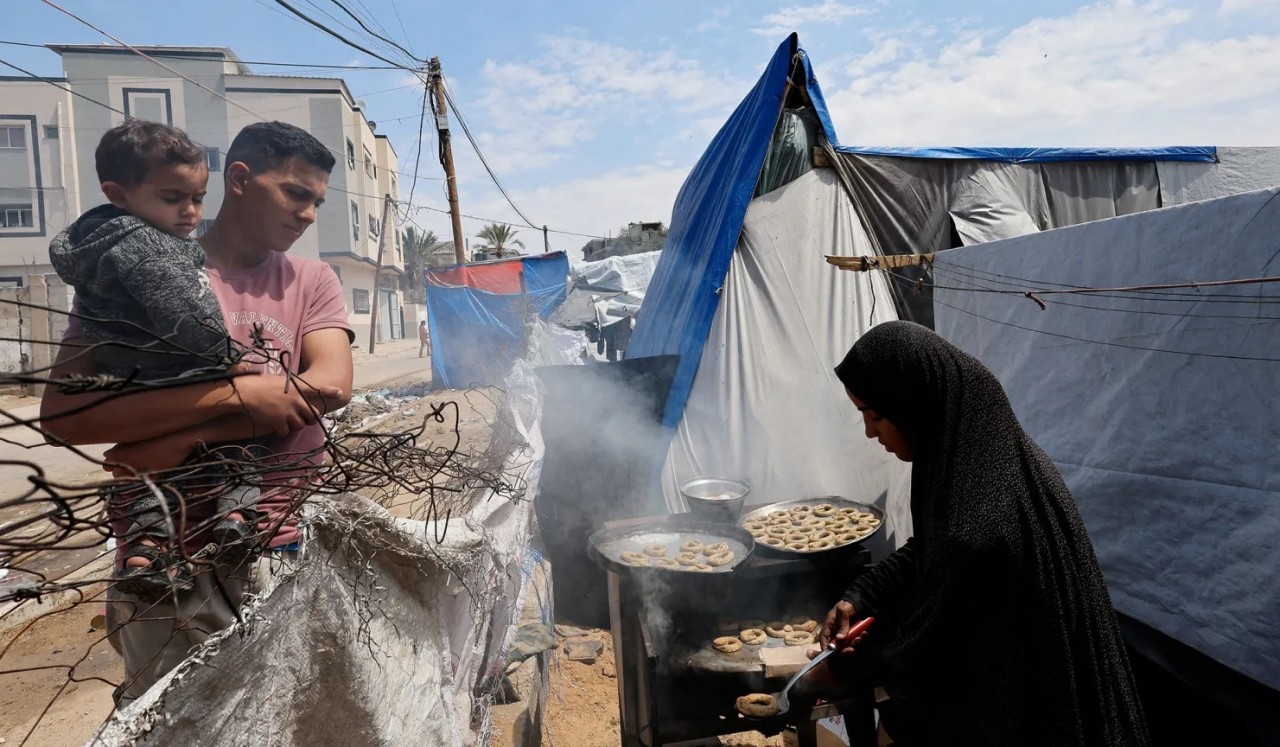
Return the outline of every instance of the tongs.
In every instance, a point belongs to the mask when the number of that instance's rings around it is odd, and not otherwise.
[[[773,718],[787,713],[790,707],[789,692],[797,682],[814,668],[836,651],[837,643],[833,640],[827,647],[813,658],[792,677],[780,691],[771,694],[777,705],[777,713],[767,718]],[[850,629],[844,640],[849,641],[854,641],[868,629],[874,620],[874,617],[869,617],[860,621]],[[755,717],[760,721],[766,717]]]

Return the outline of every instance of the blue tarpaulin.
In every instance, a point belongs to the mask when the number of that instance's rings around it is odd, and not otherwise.
[[[534,316],[545,319],[566,299],[569,265],[567,257],[562,251],[550,254],[469,265],[434,268],[425,271],[427,309],[432,345],[433,388],[460,388],[500,383],[523,350],[525,323]]]

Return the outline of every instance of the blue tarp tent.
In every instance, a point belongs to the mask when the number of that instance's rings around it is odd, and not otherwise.
[[[500,383],[523,350],[525,325],[533,317],[545,319],[566,299],[569,265],[567,257],[562,251],[538,256],[514,258],[483,263],[426,269],[425,274],[429,328],[432,340],[432,379],[434,388],[459,388]]]

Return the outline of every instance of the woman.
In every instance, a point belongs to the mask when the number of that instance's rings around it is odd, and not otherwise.
[[[1023,432],[997,379],[978,361],[920,325],[890,321],[863,335],[835,370],[864,419],[866,435],[912,466],[911,507],[915,534],[904,546],[859,577],[828,617],[821,635],[823,645],[834,639],[842,651],[832,658],[828,675],[844,681],[874,679],[899,705],[897,733],[886,712],[886,730],[901,744],[1009,746],[1070,745],[1146,745],[1149,741],[1129,663],[1099,565],[1073,500],[1063,480],[1044,452]],[[851,622],[875,616],[865,645],[844,639]]]

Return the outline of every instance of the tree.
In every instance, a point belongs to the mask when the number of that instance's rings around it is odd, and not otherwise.
[[[525,246],[521,240],[515,238],[518,232],[507,224],[494,223],[486,225],[476,236],[488,244],[479,248],[485,251],[491,252],[498,258],[521,254],[510,247],[517,246],[524,250]]]
[[[415,226],[411,225],[402,230],[402,243],[405,269],[408,280],[408,289],[415,290],[422,287],[423,281],[422,272],[430,263],[430,255],[433,249],[440,243],[434,232],[429,230],[421,231]]]

